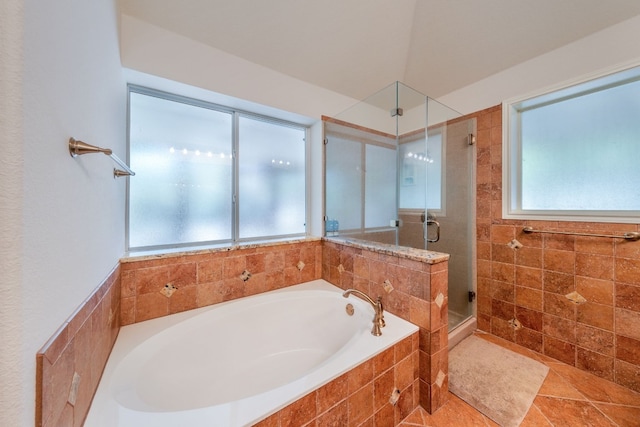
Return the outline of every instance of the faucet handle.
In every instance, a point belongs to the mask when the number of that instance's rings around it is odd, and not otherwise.
[[[378,317],[377,321],[380,326],[381,327],[385,327],[386,325],[384,318],[384,308],[382,302],[382,297],[378,296],[377,300],[378,312]]]

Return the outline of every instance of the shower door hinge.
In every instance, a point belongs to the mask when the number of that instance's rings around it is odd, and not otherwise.
[[[323,141],[324,145],[327,145],[329,141],[328,142],[328,138],[325,138]]]
[[[403,116],[403,109],[401,108],[394,108],[390,110],[390,113],[391,117],[402,116]]]
[[[469,302],[473,302],[476,298],[476,292],[472,291],[469,291],[468,294],[468,300]]]
[[[473,133],[469,133],[467,137],[467,141],[468,145],[475,145],[476,141],[476,138],[474,134]]]

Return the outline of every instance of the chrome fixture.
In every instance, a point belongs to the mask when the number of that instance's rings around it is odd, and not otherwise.
[[[114,177],[131,176],[135,176],[135,173],[121,160],[114,154],[111,149],[97,147],[71,137],[68,143],[70,155],[75,158],[80,155],[92,153],[102,153],[110,157],[116,164],[123,169],[113,169],[113,173]]]
[[[432,212],[427,213],[423,212],[421,214],[421,222],[423,223],[424,235],[425,240],[430,243],[434,243],[439,241],[440,237],[440,224],[437,220],[436,216]],[[436,234],[435,238],[429,238],[427,229],[431,225],[436,225]]]
[[[385,326],[383,306],[382,305],[381,297],[379,295],[376,302],[363,292],[355,289],[348,289],[343,293],[343,297],[347,298],[352,293],[360,297],[371,304],[374,309],[375,315],[374,315],[372,331],[371,330],[372,335],[377,336],[382,335],[381,328]]]
[[[394,108],[390,110],[390,113],[391,117],[402,116],[403,116],[403,109],[401,108]]]
[[[546,230],[536,230],[529,226],[523,228],[523,232],[528,233],[535,233],[556,234],[578,236],[597,237],[612,238],[616,238],[625,239],[631,241],[636,241],[640,240],[640,232],[627,232],[622,235],[610,235],[596,234],[586,233],[566,232]]]

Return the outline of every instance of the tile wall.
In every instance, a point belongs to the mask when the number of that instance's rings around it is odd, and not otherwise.
[[[429,253],[437,256],[432,259],[423,259],[391,250],[387,251],[380,250],[383,245],[368,247],[349,242],[324,241],[322,278],[344,289],[354,288],[364,292],[373,297],[382,296],[385,310],[390,312],[419,326],[419,404],[429,412],[434,412],[445,403],[448,395],[448,339],[447,322],[448,316],[447,277],[448,255]],[[385,284],[388,280],[394,289],[390,292],[385,291]]]
[[[36,427],[63,426],[81,427],[88,412],[94,392],[97,388],[103,370],[118,333],[120,325],[120,269],[118,265],[84,302],[80,307],[61,327],[36,355]]]
[[[122,260],[121,268],[122,292],[122,326],[183,311],[231,300],[321,278],[322,242],[319,238],[300,241],[259,245],[251,245],[205,251],[189,254],[184,253],[151,257],[139,257]]]
[[[500,105],[474,114],[477,119],[477,244],[478,328],[634,390],[640,392],[640,242],[631,242],[615,239],[543,234],[526,234],[521,231],[524,226],[530,225],[537,229],[607,234],[618,234],[628,231],[640,231],[639,224],[591,223],[543,221],[515,221],[502,219],[502,114]],[[513,249],[506,245],[514,239],[522,243],[523,248]]]
[[[419,399],[418,370],[418,332],[327,384],[296,401],[282,410],[257,423],[255,427],[348,426],[377,427],[394,427],[417,407]],[[395,389],[400,391],[399,397],[395,404],[390,403],[391,395]]]

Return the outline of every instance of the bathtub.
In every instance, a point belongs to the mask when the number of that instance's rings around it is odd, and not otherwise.
[[[372,306],[353,295],[346,299],[342,295],[342,290],[320,279],[310,282],[270,292],[122,327],[107,364],[84,425],[88,427],[141,426],[244,426],[256,423],[337,377],[417,331],[416,326],[389,313],[385,313],[386,326],[378,338],[370,334],[374,312]],[[353,315],[347,314],[346,305],[351,303],[355,309]]]

